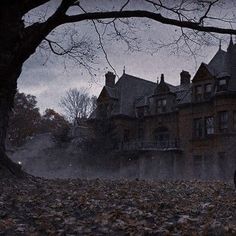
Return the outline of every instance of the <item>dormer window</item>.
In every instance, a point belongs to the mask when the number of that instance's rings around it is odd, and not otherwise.
[[[201,101],[202,99],[202,87],[203,86],[199,85],[195,87],[195,100],[197,101]]]
[[[157,112],[159,113],[166,112],[167,109],[166,108],[167,103],[166,99],[159,99],[157,102]]]
[[[227,79],[226,78],[222,78],[218,80],[218,87],[217,91],[225,91],[227,88]]]

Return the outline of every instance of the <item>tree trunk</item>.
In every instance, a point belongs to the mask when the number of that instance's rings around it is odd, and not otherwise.
[[[0,175],[5,172],[11,173],[18,176],[23,174],[23,172],[18,164],[16,164],[9,159],[6,154],[6,148],[5,144],[9,119],[9,113],[13,107],[14,103],[14,97],[16,92],[17,86],[17,80],[20,75],[22,66],[24,61],[19,57],[21,56],[20,49],[21,49],[24,26],[24,23],[21,18],[20,10],[19,5],[19,1],[4,1],[0,8]]]
[[[23,171],[21,170],[21,166],[17,164],[10,160],[6,154],[6,144],[7,132],[9,120],[9,113],[11,110],[13,106],[14,102],[14,98],[16,91],[16,81],[20,74],[20,71],[16,72],[12,72],[10,77],[4,79],[2,78],[1,77],[0,86],[0,137],[0,170],[1,174],[5,174],[5,172],[7,172],[17,176],[23,176]],[[7,75],[3,72],[7,72],[5,70],[1,70],[1,67],[0,69],[0,75]]]

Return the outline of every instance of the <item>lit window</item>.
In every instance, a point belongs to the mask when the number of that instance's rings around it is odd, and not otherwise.
[[[203,137],[202,136],[202,131],[203,127],[202,120],[201,118],[196,118],[198,119],[194,119],[194,124],[193,129],[194,127],[193,134],[194,132],[194,137],[199,138]]]
[[[226,111],[221,111],[223,112],[219,112],[219,130],[222,132],[226,131],[228,128],[228,112]]]
[[[211,115],[211,117],[206,117],[205,120],[205,134],[208,135],[214,134],[214,119]]]

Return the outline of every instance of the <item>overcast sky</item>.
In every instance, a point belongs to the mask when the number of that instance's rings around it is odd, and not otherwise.
[[[152,81],[156,82],[161,73],[164,73],[166,81],[175,85],[179,84],[179,75],[182,70],[187,70],[193,76],[201,62],[208,62],[218,50],[218,41],[214,40],[211,44],[202,48],[202,50],[198,50],[195,58],[189,53],[183,53],[180,49],[179,53],[171,47],[165,47],[153,54],[158,46],[149,42],[171,42],[178,37],[179,31],[176,27],[169,26],[165,26],[155,22],[151,22],[144,20],[135,20],[136,32],[130,36],[136,35],[139,46],[143,49],[139,52],[127,52],[127,46],[124,42],[113,40],[109,37],[104,36],[104,47],[107,53],[109,60],[119,76],[123,74],[123,67],[125,66],[126,73]],[[69,88],[87,88],[88,92],[98,96],[105,82],[104,75],[108,70],[112,70],[106,61],[103,52],[98,46],[98,38],[91,22],[89,23],[81,23],[75,28],[82,35],[86,35],[87,39],[91,39],[91,46],[96,49],[96,63],[92,66],[97,70],[92,73],[95,74],[92,78],[88,73],[81,65],[76,64],[72,61],[52,55],[48,57],[48,53],[43,52],[39,50],[24,65],[23,70],[18,83],[18,87],[21,92],[29,93],[36,96],[41,113],[47,108],[52,108],[61,113],[61,109],[58,104],[61,98]],[[227,35],[222,43],[222,49],[226,48],[230,37]],[[65,31],[63,27],[56,32]],[[97,29],[102,30],[102,26]]]

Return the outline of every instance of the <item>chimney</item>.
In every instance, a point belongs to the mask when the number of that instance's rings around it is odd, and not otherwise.
[[[190,80],[191,76],[189,72],[187,71],[182,70],[182,72],[180,74],[180,85],[185,85],[190,84]]]
[[[112,87],[114,87],[115,83],[115,79],[116,75],[113,73],[109,71],[105,74],[106,81],[105,79],[105,86]]]
[[[160,83],[163,83],[164,81],[164,74],[161,74],[161,78]]]

